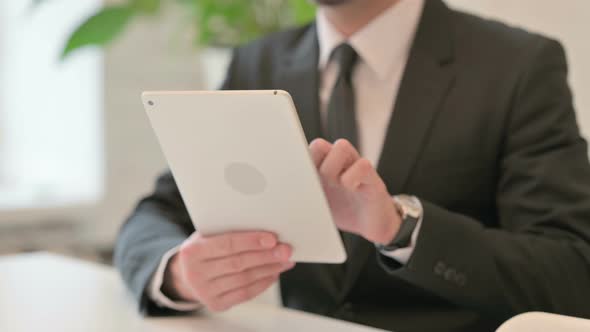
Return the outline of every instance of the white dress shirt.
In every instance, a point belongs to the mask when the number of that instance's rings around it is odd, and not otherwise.
[[[386,10],[367,25],[347,39],[329,22],[322,10],[318,10],[316,19],[319,49],[320,92],[319,90],[321,118],[324,124],[327,117],[327,105],[339,71],[338,64],[330,59],[333,49],[345,42],[351,45],[359,55],[359,59],[355,67],[352,78],[355,92],[355,107],[359,139],[359,153],[374,165],[378,164],[388,125],[394,111],[394,105],[411,46],[423,8],[424,0],[401,0],[395,5]],[[162,259],[149,287],[149,295],[159,305],[178,310],[193,310],[199,307],[197,303],[180,303],[172,301],[163,294],[161,290],[164,272],[169,259],[178,249],[173,247]],[[412,236],[410,247],[382,253],[404,264],[410,259],[421,224],[421,219]]]

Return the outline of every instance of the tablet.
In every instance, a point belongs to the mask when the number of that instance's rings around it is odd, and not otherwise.
[[[143,92],[142,99],[147,114],[195,227],[203,236],[235,231],[260,230],[273,232],[278,235],[280,241],[290,244],[293,248],[292,260],[299,262],[330,263],[343,263],[347,257],[339,233],[334,223],[292,99],[287,92],[275,90],[265,91],[209,91]]]

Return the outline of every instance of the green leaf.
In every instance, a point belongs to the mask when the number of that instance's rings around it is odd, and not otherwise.
[[[87,46],[103,46],[107,44],[119,35],[123,30],[135,13],[132,7],[128,6],[111,6],[104,8],[94,15],[90,17],[75,30],[70,37],[62,53],[61,58],[63,60],[74,51]]]
[[[306,23],[314,19],[316,11],[315,7],[310,1],[306,0],[290,0],[290,4],[293,11],[294,16],[296,24],[301,24]]]

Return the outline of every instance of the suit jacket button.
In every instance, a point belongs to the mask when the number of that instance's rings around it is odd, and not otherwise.
[[[445,263],[441,261],[438,261],[435,266],[434,269],[434,273],[437,275],[443,275],[447,268],[446,267]]]

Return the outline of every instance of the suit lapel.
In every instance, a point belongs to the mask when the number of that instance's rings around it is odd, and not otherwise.
[[[452,49],[449,18],[450,10],[439,0],[426,0],[422,15],[408,59],[396,100],[393,106],[394,111],[390,121],[377,170],[385,182],[390,193],[394,194],[404,192],[408,178],[427,138],[429,130],[436,117],[445,97],[452,86],[454,75],[452,64]],[[350,292],[365,264],[369,254],[375,252],[375,245],[357,236],[355,243],[355,257],[350,263],[350,273],[347,273],[344,284],[342,298]]]
[[[313,23],[309,28],[304,31],[297,45],[289,54],[285,55],[282,65],[279,69],[279,71],[276,87],[284,90],[290,93],[296,106],[299,118],[304,130],[308,142],[321,136],[321,129],[319,109],[319,74],[318,69],[319,49],[315,25]]]
[[[378,168],[379,172],[385,181],[390,192],[395,193],[403,192],[412,169],[426,141],[430,127],[434,121],[454,80],[454,73],[452,63],[452,47],[450,36],[448,17],[449,11],[441,1],[426,1],[423,16],[406,67],[388,129]]]

